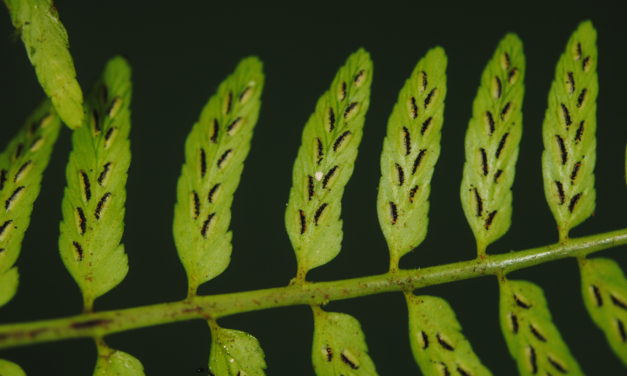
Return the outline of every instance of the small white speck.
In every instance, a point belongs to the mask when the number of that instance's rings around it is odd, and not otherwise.
[[[315,174],[315,178],[317,181],[321,181],[323,177],[323,172],[319,171],[318,170]]]

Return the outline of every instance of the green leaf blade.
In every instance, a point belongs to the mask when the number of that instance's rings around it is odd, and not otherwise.
[[[95,367],[94,376],[141,376],[145,375],[143,366],[139,360],[127,353],[122,351],[113,349],[106,347],[99,346],[99,356]]]
[[[0,376],[26,376],[26,374],[20,366],[14,363],[4,359],[0,359]]]
[[[215,95],[211,97],[203,109],[199,120],[193,127],[186,141],[185,150],[186,159],[178,183],[173,229],[175,241],[179,257],[187,273],[190,294],[194,294],[199,285],[214,278],[225,270],[229,263],[232,250],[231,240],[232,234],[229,230],[231,214],[230,209],[235,191],[239,183],[245,160],[249,150],[254,127],[257,121],[261,104],[260,99],[264,83],[264,78],[261,61],[253,56],[241,61],[233,73],[221,83]]]
[[[293,169],[293,182],[285,215],[286,228],[297,258],[298,267],[297,278],[304,280],[307,271],[330,262],[340,251],[342,238],[341,201],[344,188],[352,173],[359,143],[362,137],[365,115],[369,106],[370,86],[372,79],[372,63],[369,55],[365,50],[361,49],[351,55],[337,73],[329,90],[323,94],[316,105],[316,109],[307,122],[303,131],[301,144]]]
[[[314,334],[312,352],[312,359],[316,376],[338,376],[342,375],[369,376],[377,375],[375,367],[367,352],[368,351],[363,332],[359,323],[355,318],[347,314],[324,311],[316,306],[313,310],[314,314]]]
[[[128,136],[130,131],[131,73],[130,66],[122,57],[115,57],[107,63],[100,82],[95,87],[89,97],[87,105],[90,115],[85,125],[74,132],[72,136],[73,147],[66,171],[67,184],[62,205],[63,219],[60,228],[59,246],[62,259],[66,267],[81,289],[86,310],[91,310],[94,300],[112,289],[124,279],[128,271],[127,256],[121,243],[124,226],[126,192],[125,188],[131,156]]]
[[[627,366],[627,279],[618,264],[613,260],[602,258],[580,260],[580,266],[582,285],[582,294],[585,305],[593,321],[603,331],[610,346],[619,359]]]
[[[449,304],[443,299],[431,296],[418,296],[411,294],[405,294],[409,312],[409,331],[411,348],[415,359],[424,376],[437,376],[449,374],[473,375],[479,376],[492,374],[481,362],[462,332],[462,328]]]
[[[580,24],[569,40],[565,51],[561,56],[556,68],[555,78],[551,87],[543,127],[544,151],[542,157],[543,176],[545,196],[558,226],[561,240],[566,239],[570,230],[585,220],[594,212],[596,195],[594,184],[594,169],[596,157],[596,100],[598,93],[596,31],[589,20]]]
[[[512,202],[512,194],[511,189],[514,179],[520,139],[522,134],[522,105],[524,93],[525,60],[522,43],[516,35],[508,34],[502,39],[482,75],[481,84],[473,105],[473,114],[468,127],[465,140],[466,159],[460,193],[464,213],[477,241],[478,254],[483,254],[487,246],[501,237],[507,232],[511,224]]]
[[[18,284],[18,275],[17,268],[13,267],[20,253],[22,240],[29,225],[34,202],[39,194],[44,170],[47,166],[60,129],[60,121],[49,101],[44,101],[27,119],[24,125],[0,155],[0,290],[0,307],[7,303],[15,294]]]
[[[212,326],[212,341],[209,365],[211,372],[216,376],[235,376],[239,375],[258,376],[265,376],[265,356],[257,339],[251,335],[242,331],[222,328]]]
[[[504,279],[500,283],[500,324],[510,353],[517,363],[519,375],[556,374],[583,375],[577,362],[572,355],[553,322],[543,291],[540,287],[530,282]]]
[[[377,204],[379,221],[388,245],[391,260],[390,268],[397,268],[399,259],[423,242],[427,232],[429,203],[430,182],[440,151],[441,130],[443,123],[444,102],[446,95],[446,74],[447,58],[443,49],[438,47],[429,51],[417,64],[401,91],[388,122],[381,158],[381,176]]]
[[[51,100],[60,117],[70,128],[75,129],[81,126],[83,122],[83,97],[81,89],[77,81],[73,61],[68,49],[69,45],[67,32],[60,21],[52,0],[4,0],[10,12],[13,25],[19,32],[30,60],[35,69],[37,77],[45,92]]]

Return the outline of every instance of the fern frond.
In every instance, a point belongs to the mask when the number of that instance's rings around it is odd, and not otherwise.
[[[98,349],[98,358],[93,376],[144,376],[144,370],[142,364],[137,359],[125,352],[118,350],[112,349],[105,345],[99,344]]]
[[[216,94],[211,97],[201,113],[200,118],[189,133],[185,146],[185,160],[177,187],[177,202],[175,208],[173,230],[178,254],[187,274],[190,295],[195,294],[198,286],[222,273],[229,264],[232,249],[231,240],[232,234],[229,230],[231,214],[230,209],[234,193],[239,183],[245,160],[250,148],[250,142],[260,109],[260,98],[264,83],[261,61],[254,57],[249,57],[239,63],[233,74],[220,84]]]
[[[4,0],[9,10],[13,25],[18,31],[24,44],[28,57],[35,69],[37,77],[45,92],[51,100],[57,112],[61,118],[70,128],[75,129],[81,126],[83,122],[83,97],[81,89],[76,79],[76,73],[69,49],[68,35],[63,25],[60,21],[52,0]]]
[[[366,112],[369,106],[370,87],[373,70],[369,54],[365,50],[361,49],[351,55],[336,75],[329,90],[324,93],[318,101],[316,109],[307,122],[303,131],[301,144],[293,169],[292,186],[285,216],[286,227],[297,258],[298,267],[297,279],[304,280],[307,271],[330,262],[340,251],[342,238],[341,201],[344,188],[352,173],[362,132]]]
[[[30,222],[30,218],[34,203],[40,191],[40,186],[43,173],[48,163],[60,129],[60,121],[49,101],[45,101],[28,117],[24,125],[0,155],[0,307],[7,303],[16,293],[19,278],[17,268],[13,267],[19,255],[23,238]]]
[[[440,151],[441,130],[443,122],[444,102],[446,95],[446,73],[447,59],[443,49],[438,47],[429,51],[417,64],[400,93],[388,122],[381,158],[381,176],[377,201],[378,217],[390,251],[390,269],[396,269],[400,258],[420,244],[426,236],[428,224],[430,182]]]
[[[0,359],[0,375],[3,376],[26,376],[26,374],[20,366],[12,362],[8,361],[4,359]]]
[[[123,280],[128,270],[127,257],[121,242],[123,232],[126,194],[125,187],[131,155],[128,137],[130,129],[131,73],[129,65],[122,57],[115,57],[107,63],[101,81],[94,88],[88,99],[87,107],[90,115],[85,125],[73,132],[72,143],[73,147],[66,170],[67,183],[62,204],[63,220],[60,227],[59,247],[64,264],[80,288],[83,296],[85,310],[91,310],[94,300],[110,290]]]
[[[250,334],[237,330],[221,328],[214,324],[211,325],[212,339],[209,368],[215,376],[245,375],[252,376],[265,376],[264,370],[266,367],[265,356],[257,339]]]
[[[368,351],[363,332],[359,323],[354,317],[343,313],[328,312],[316,307],[312,310],[314,314],[314,333],[312,353],[312,361],[317,376],[338,376],[342,375],[371,376],[377,375],[375,367],[367,352]]]
[[[521,41],[515,34],[508,34],[500,42],[492,58],[484,70],[479,88],[473,106],[473,115],[468,127],[465,140],[465,149],[466,159],[461,187],[461,199],[465,215],[475,236],[479,255],[485,254],[485,248],[507,232],[511,224],[512,202],[511,186],[514,180],[516,163],[522,131],[522,105],[524,93],[525,60]]]
[[[573,357],[552,320],[543,291],[539,286],[527,281],[509,280],[503,279],[500,284],[500,322],[510,354],[516,359],[520,376],[533,375],[558,374],[583,375],[577,362]]]
[[[411,346],[414,357],[420,368],[423,375],[430,376],[450,375],[454,374],[479,376],[486,375],[492,375],[490,371],[483,365],[462,333],[462,328],[449,304],[443,299],[431,296],[418,296],[408,293],[405,294],[409,313],[409,333]]]
[[[596,157],[596,100],[598,93],[596,32],[591,22],[587,21],[580,24],[568,41],[565,52],[561,56],[556,68],[555,78],[550,89],[548,104],[543,126],[544,151],[542,157],[542,162],[545,196],[559,228],[560,240],[566,239],[570,230],[590,216],[595,209],[594,169]]]
[[[593,259],[580,259],[580,265],[583,299],[586,307],[596,325],[605,333],[608,342],[612,349],[625,365],[627,365],[627,280],[618,264],[612,260],[604,258],[597,258]]]

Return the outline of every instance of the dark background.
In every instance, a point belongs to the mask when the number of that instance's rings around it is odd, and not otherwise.
[[[67,28],[80,83],[87,92],[110,56],[124,53],[134,68],[132,148],[133,159],[129,173],[125,242],[131,270],[123,283],[96,302],[96,309],[105,310],[183,299],[187,282],[172,242],[171,229],[176,183],[183,160],[183,141],[208,97],[242,57],[255,54],[265,62],[266,83],[260,120],[233,209],[234,253],[228,271],[200,288],[203,295],[287,285],[297,266],[282,222],[300,133],[317,100],[347,56],[361,45],[371,53],[375,66],[371,105],[355,171],[343,199],[344,250],[333,262],[311,273],[310,280],[332,280],[385,272],[389,263],[385,244],[378,226],[375,207],[379,172],[378,162],[387,119],[401,86],[420,57],[432,46],[443,45],[449,57],[448,85],[441,155],[433,178],[429,235],[419,249],[402,260],[402,268],[420,267],[474,258],[474,241],[458,200],[463,162],[463,139],[481,72],[500,38],[509,30],[518,33],[524,42],[527,64],[524,129],[515,184],[513,223],[509,233],[491,247],[492,252],[523,249],[555,242],[558,233],[543,195],[540,164],[542,121],[555,65],[569,36],[581,20],[591,19],[598,31],[600,92],[598,107],[597,213],[572,233],[576,236],[625,228],[627,196],[623,167],[627,130],[626,104],[627,26],[622,11],[568,6],[554,11],[529,9],[523,12],[502,6],[488,11],[448,8],[392,7],[379,9],[320,7],[306,11],[266,7],[220,9],[208,2],[73,1],[59,0],[55,3]],[[51,160],[18,263],[22,280],[17,297],[0,311],[0,322],[36,320],[77,314],[81,307],[80,292],[64,268],[57,251],[58,227],[70,133],[64,128]],[[555,320],[586,374],[620,375],[625,372],[582,306],[577,265],[573,260],[562,260],[511,274],[537,283],[544,287]],[[110,344],[141,359],[148,375],[196,375],[196,368],[206,366],[210,341],[209,328],[200,320],[137,330],[107,337]],[[310,348],[313,327],[309,307],[298,306],[237,315],[219,321],[223,326],[248,331],[257,337],[265,349],[269,375],[312,375]],[[495,278],[482,278],[423,289],[419,292],[446,297],[456,311],[467,335],[484,364],[496,375],[515,375],[515,364],[510,358],[498,325],[498,290]],[[406,310],[401,294],[395,293],[330,303],[326,309],[351,313],[360,320],[380,375],[419,374],[408,345]],[[14,34],[7,12],[0,9],[0,144],[4,145],[43,96],[19,39]],[[88,338],[1,351],[0,356],[19,362],[30,375],[89,375],[93,369],[96,350]],[[603,253],[627,267],[625,246]]]

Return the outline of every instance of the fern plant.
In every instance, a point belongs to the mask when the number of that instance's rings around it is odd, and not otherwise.
[[[228,266],[238,253],[237,239],[248,235],[232,223],[232,207],[256,124],[263,121],[263,107],[272,105],[272,98],[266,98],[264,66],[256,56],[243,59],[211,95],[184,142],[184,162],[177,184],[172,238],[186,277],[185,298],[166,303],[132,305],[136,308],[100,307],[98,303],[123,287],[114,288],[133,273],[133,248],[124,234],[127,171],[131,163],[131,68],[122,56],[109,60],[93,88],[83,97],[68,50],[67,35],[50,0],[5,1],[44,91],[51,99],[38,106],[8,143],[0,157],[0,198],[4,208],[0,220],[0,303],[6,311],[19,301],[22,271],[31,265],[17,259],[21,251],[29,251],[23,238],[62,122],[73,128],[64,184],[57,254],[80,291],[82,310],[51,319],[19,317],[0,325],[0,349],[73,338],[86,338],[95,351],[91,367],[95,375],[164,374],[118,340],[115,334],[133,329],[193,319],[203,323],[206,361],[177,370],[176,374],[247,375],[275,374],[283,360],[271,357],[274,348],[255,338],[256,330],[242,321],[228,321],[232,315],[286,306],[305,306],[309,312],[310,338],[309,361],[317,375],[373,375],[402,368],[379,357],[359,310],[343,309],[342,300],[387,292],[402,292],[408,314],[404,342],[383,343],[397,353],[402,347],[424,375],[495,375],[493,355],[474,345],[478,333],[464,325],[465,312],[455,309],[456,301],[437,296],[431,286],[483,276],[498,288],[499,303],[482,305],[504,336],[489,339],[506,345],[520,375],[593,374],[609,371],[606,363],[582,368],[551,313],[555,307],[540,287],[518,271],[563,258],[576,259],[580,274],[582,304],[608,341],[605,349],[627,365],[627,283],[619,262],[591,254],[627,243],[627,229],[570,238],[569,233],[595,211],[596,118],[598,57],[595,27],[588,21],[581,23],[568,40],[555,69],[543,123],[542,173],[546,200],[555,219],[558,241],[549,245],[499,254],[493,244],[512,227],[516,169],[523,126],[529,127],[523,115],[527,71],[522,39],[510,32],[501,39],[483,71],[465,136],[465,161],[459,194],[461,207],[476,241],[476,258],[418,268],[401,265],[402,260],[424,252],[423,240],[428,239],[432,184],[447,127],[445,115],[454,81],[446,74],[453,61],[440,46],[424,52],[402,86],[388,118],[379,166],[380,178],[376,201],[370,200],[389,250],[389,261],[370,275],[319,282],[319,270],[343,254],[343,194],[353,173],[378,77],[370,54],[361,48],[349,56],[321,95],[304,126],[293,169],[291,190],[286,194],[285,225],[295,256],[291,282],[280,287],[206,294],[206,288],[239,265]],[[0,375],[21,375],[37,366],[9,352],[0,361]],[[263,189],[280,185],[276,174],[267,163],[260,172],[254,209],[264,213]],[[300,322],[288,319],[270,330],[274,334]],[[166,252],[139,246],[152,260]],[[136,219],[145,222],[155,206],[153,201]],[[260,243],[254,249],[266,260],[272,251]],[[393,309],[394,320],[405,322],[405,314]],[[78,361],[76,354],[65,355],[62,362]],[[575,289],[576,279],[570,279],[564,289]],[[356,205],[366,215],[367,201]],[[152,163],[159,174],[167,167]],[[162,131],[162,125],[155,125],[150,132]],[[401,303],[400,294],[388,294]],[[369,251],[351,257],[365,258]]]

